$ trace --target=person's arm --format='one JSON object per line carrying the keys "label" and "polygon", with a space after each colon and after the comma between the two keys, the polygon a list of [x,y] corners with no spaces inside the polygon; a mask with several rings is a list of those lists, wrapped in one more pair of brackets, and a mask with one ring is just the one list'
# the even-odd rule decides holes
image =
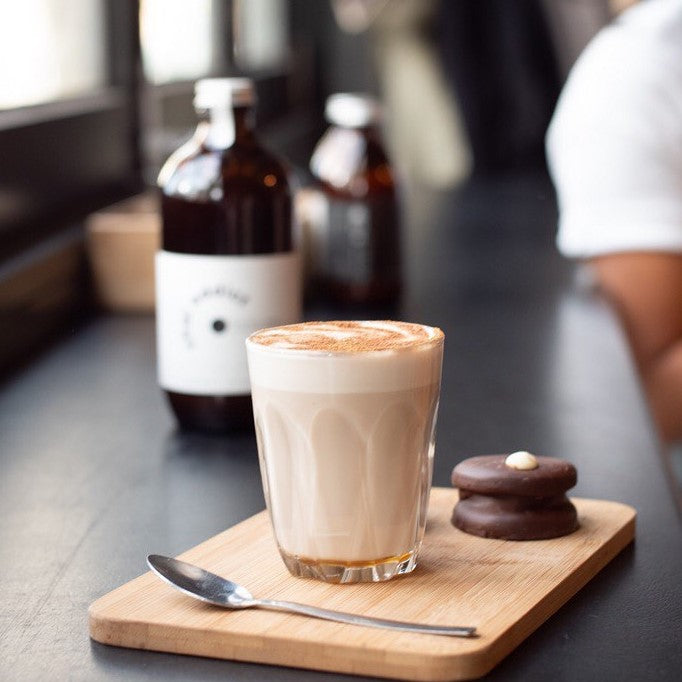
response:
{"label": "person's arm", "polygon": [[682,440],[682,255],[667,253],[632,252],[594,257],[591,262],[596,271],[600,286],[617,310],[626,332],[647,393],[653,414],[663,439],[668,442]]}

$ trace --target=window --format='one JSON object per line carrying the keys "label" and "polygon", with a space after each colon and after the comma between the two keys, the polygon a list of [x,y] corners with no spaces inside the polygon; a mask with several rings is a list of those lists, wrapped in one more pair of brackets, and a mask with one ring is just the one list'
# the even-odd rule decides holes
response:
{"label": "window", "polygon": [[0,324],[5,331],[0,346],[0,372],[4,372],[57,331],[84,314],[89,296],[84,285],[83,218],[92,210],[137,191],[141,186],[139,173],[137,87],[137,3],[132,0],[25,0],[0,3],[0,196]]}
{"label": "window", "polygon": [[217,12],[212,0],[140,0],[140,32],[144,71],[147,80],[153,84],[159,84],[178,81],[194,80],[212,71],[214,67],[212,28]]}
{"label": "window", "polygon": [[234,29],[234,57],[237,68],[242,71],[249,72],[281,68],[286,64],[288,57],[288,7],[285,0],[236,0],[234,4],[233,19]]}
{"label": "window", "polygon": [[0,262],[28,248],[49,234],[59,230],[98,204],[124,194],[139,184],[138,159],[134,136],[137,123],[135,92],[135,62],[131,57],[131,25],[137,26],[136,5],[133,1],[97,0],[23,0],[19,3],[3,3],[0,7],[0,146],[4,160],[0,167]]}
{"label": "window", "polygon": [[56,0],[23,0],[15,3],[5,3],[0,24],[0,109],[20,107],[81,95],[103,87],[106,83],[106,59],[104,35],[104,2],[100,0],[71,0],[67,3]]}

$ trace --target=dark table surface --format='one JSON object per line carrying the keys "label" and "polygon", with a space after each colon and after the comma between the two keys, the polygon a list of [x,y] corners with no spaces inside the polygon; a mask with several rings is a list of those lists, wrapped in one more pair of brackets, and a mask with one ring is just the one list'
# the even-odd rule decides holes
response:
{"label": "dark table surface", "polygon": [[[682,529],[661,464],[659,447],[622,335],[606,305],[575,282],[575,270],[554,252],[555,210],[551,190],[542,178],[531,177],[475,183],[449,194],[414,193],[410,201],[406,298],[396,311],[370,311],[441,326],[447,335],[434,478],[435,485],[448,486],[452,467],[467,456],[524,449],[574,461],[580,474],[574,495],[622,501],[637,508],[637,540],[513,652],[488,677],[497,680],[677,680],[682,672]],[[146,553],[178,554],[264,508],[254,436],[212,437],[178,433],[155,382],[154,325],[152,317],[104,316],[73,333],[0,388],[0,677],[4,680],[327,680],[352,680],[346,676],[106,647],[88,639],[87,608],[92,601],[145,571]],[[307,315],[360,317],[370,312],[308,308]]]}

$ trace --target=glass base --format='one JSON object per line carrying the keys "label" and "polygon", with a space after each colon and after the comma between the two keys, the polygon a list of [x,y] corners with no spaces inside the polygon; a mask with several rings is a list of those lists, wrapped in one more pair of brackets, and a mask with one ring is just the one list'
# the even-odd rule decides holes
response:
{"label": "glass base", "polygon": [[411,552],[398,557],[389,557],[367,562],[347,562],[318,560],[292,555],[280,549],[280,553],[287,568],[292,575],[297,577],[312,578],[331,583],[383,582],[399,575],[410,573],[417,567],[416,552]]}

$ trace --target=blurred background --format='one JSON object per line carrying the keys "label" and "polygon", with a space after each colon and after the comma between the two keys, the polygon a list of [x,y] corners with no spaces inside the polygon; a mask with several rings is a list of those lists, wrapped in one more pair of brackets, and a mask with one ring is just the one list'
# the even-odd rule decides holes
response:
{"label": "blurred background", "polygon": [[[258,94],[258,128],[266,144],[287,160],[298,185],[305,185],[311,151],[326,125],[322,115],[326,96],[336,92],[368,92],[384,103],[386,144],[409,197],[424,189],[446,191],[479,178],[513,174],[544,174],[544,133],[568,69],[589,39],[611,18],[619,3],[600,0],[201,0],[1,0],[0,5],[0,227],[0,372],[9,372],[54,336],[73,329],[103,301],[96,296],[96,279],[116,261],[135,266],[135,254],[152,252],[158,232],[154,201],[148,197],[161,164],[191,133],[197,120],[191,103],[195,79],[207,76],[247,75],[255,80]],[[106,214],[131,235],[120,252],[120,239],[107,240]],[[104,234],[92,240],[102,223]],[[135,196],[134,203],[116,203]]]}

